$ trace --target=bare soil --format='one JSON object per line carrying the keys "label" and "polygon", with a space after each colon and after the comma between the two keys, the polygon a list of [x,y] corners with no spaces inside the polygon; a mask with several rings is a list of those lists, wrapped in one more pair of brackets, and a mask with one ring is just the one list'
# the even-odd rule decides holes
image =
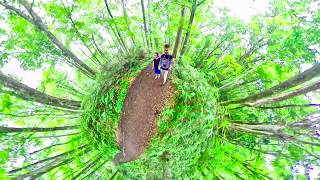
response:
{"label": "bare soil", "polygon": [[165,85],[161,85],[162,81],[162,77],[155,80],[151,64],[138,75],[131,85],[127,93],[127,94],[122,111],[118,128],[117,139],[119,145],[122,151],[116,155],[113,161],[116,164],[132,161],[138,159],[139,157],[148,146],[152,136],[156,133],[157,125],[157,118],[167,101],[173,94],[173,89],[170,80],[170,73]]}

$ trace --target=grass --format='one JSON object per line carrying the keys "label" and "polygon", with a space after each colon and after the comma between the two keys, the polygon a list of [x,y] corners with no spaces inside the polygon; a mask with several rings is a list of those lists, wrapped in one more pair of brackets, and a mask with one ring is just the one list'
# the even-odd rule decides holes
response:
{"label": "grass", "polygon": [[111,159],[120,150],[116,141],[116,132],[124,101],[127,94],[127,91],[132,81],[151,61],[146,61],[146,58],[141,58],[138,56],[128,56],[122,61],[116,60],[112,62],[109,62],[107,66],[104,66],[101,72],[98,76],[95,84],[91,91],[90,96],[86,97],[82,105],[84,112],[81,118],[81,123],[85,139],[92,145],[94,149],[100,152],[101,156],[107,159]]}
{"label": "grass", "polygon": [[[162,179],[168,177],[188,177],[185,173],[190,171],[201,159],[202,153],[215,141],[212,141],[218,115],[214,114],[218,111],[217,105],[218,91],[208,84],[207,80],[202,74],[187,63],[182,62],[176,65],[173,75],[173,82],[178,92],[175,98],[174,106],[167,106],[160,115],[158,123],[158,134],[154,137],[150,146],[140,159],[119,166],[120,173],[123,177],[135,179],[144,178],[150,179],[157,178]],[[189,176],[194,178],[194,170]]]}

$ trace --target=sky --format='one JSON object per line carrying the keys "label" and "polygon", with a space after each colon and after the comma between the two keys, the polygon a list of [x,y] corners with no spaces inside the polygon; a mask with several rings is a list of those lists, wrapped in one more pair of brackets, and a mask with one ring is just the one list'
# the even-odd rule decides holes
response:
{"label": "sky", "polygon": [[223,8],[225,7],[230,10],[231,17],[232,16],[233,16],[237,17],[242,20],[246,22],[249,22],[252,16],[256,15],[256,14],[265,12],[268,9],[270,0],[214,0],[214,6],[216,7]]}

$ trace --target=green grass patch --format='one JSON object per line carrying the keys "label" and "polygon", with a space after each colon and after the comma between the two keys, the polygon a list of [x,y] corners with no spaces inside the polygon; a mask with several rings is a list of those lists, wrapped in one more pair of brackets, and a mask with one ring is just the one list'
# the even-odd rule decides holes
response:
{"label": "green grass patch", "polygon": [[213,144],[213,135],[215,132],[215,124],[217,120],[217,114],[218,108],[217,99],[219,96],[218,91],[208,84],[207,80],[203,74],[195,69],[187,63],[182,62],[176,65],[173,75],[173,82],[178,92],[175,98],[175,105],[172,107],[166,107],[161,114],[158,123],[158,134],[154,137],[150,146],[140,159],[129,163],[123,164],[118,167],[122,175],[127,178],[137,179],[142,178],[159,179],[163,179],[167,177],[188,177],[187,171],[190,173],[188,178],[196,177],[194,167],[198,162],[207,148]]}
{"label": "green grass patch", "polygon": [[124,101],[126,97],[128,88],[129,88],[131,80],[137,76],[150,62],[144,58],[133,57],[125,57],[124,60],[120,62],[118,61],[110,62],[102,69],[102,73],[98,75],[96,82],[91,91],[90,96],[86,97],[82,105],[84,113],[82,115],[81,122],[84,136],[88,143],[93,146],[95,150],[99,151],[103,158],[111,159],[119,150],[116,140],[116,132]]}

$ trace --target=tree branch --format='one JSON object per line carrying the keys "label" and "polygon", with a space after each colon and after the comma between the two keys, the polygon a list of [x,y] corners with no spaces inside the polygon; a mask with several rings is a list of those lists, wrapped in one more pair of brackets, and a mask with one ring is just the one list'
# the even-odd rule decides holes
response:
{"label": "tree branch", "polygon": [[24,128],[8,127],[0,126],[0,133],[6,133],[23,132],[48,132],[52,131],[67,130],[77,129],[81,127],[79,125],[75,125],[73,126],[68,126],[56,127],[46,128],[32,127]]}

